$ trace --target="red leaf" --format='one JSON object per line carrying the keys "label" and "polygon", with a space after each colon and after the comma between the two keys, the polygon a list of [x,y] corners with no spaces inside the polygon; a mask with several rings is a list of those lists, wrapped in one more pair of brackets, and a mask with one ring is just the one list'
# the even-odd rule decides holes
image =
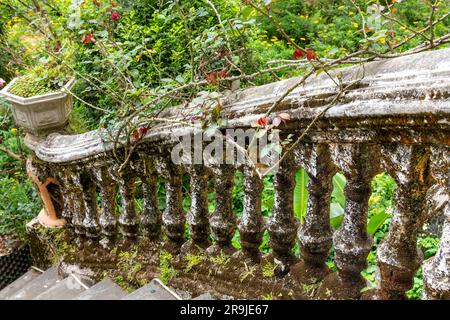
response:
{"label": "red leaf", "polygon": [[277,127],[281,124],[282,120],[281,118],[277,116],[277,117],[274,118],[272,122],[273,126],[276,127]]}
{"label": "red leaf", "polygon": [[278,114],[278,117],[282,119],[283,120],[290,120],[291,116],[290,118],[290,114],[286,113],[282,113]]}
{"label": "red leaf", "polygon": [[220,76],[218,71],[214,71],[206,75],[206,80],[207,82],[215,85],[218,84],[219,80],[219,76]]}
{"label": "red leaf", "polygon": [[228,72],[226,70],[222,70],[219,75],[221,76],[219,77],[223,79],[226,78],[228,76]]}
{"label": "red leaf", "polygon": [[148,127],[142,127],[135,129],[132,134],[131,138],[131,142],[134,144],[135,144],[139,143],[142,139],[147,133],[148,131]]}

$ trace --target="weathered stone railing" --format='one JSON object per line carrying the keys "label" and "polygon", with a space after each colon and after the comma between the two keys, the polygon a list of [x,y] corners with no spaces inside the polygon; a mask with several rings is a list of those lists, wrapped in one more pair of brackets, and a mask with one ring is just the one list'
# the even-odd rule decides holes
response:
{"label": "weathered stone railing", "polygon": [[[112,144],[105,143],[99,130],[74,136],[52,135],[43,142],[33,146],[37,164],[46,167],[59,181],[64,200],[62,215],[80,248],[98,244],[111,249],[118,240],[119,231],[125,242],[134,243],[140,234],[156,243],[162,242],[165,249],[177,254],[183,254],[198,247],[206,249],[209,255],[225,252],[248,264],[261,262],[260,246],[264,231],[268,230],[270,236],[271,256],[279,267],[278,279],[305,284],[320,283],[319,298],[359,298],[366,284],[360,273],[367,265],[366,259],[373,242],[367,231],[368,202],[371,192],[371,180],[378,173],[387,172],[397,181],[396,206],[388,235],[378,248],[379,288],[363,294],[363,298],[401,298],[411,287],[414,274],[421,267],[423,258],[417,247],[417,237],[424,223],[431,218],[428,189],[440,190],[440,209],[446,211],[442,239],[437,254],[423,264],[425,292],[424,297],[430,299],[450,299],[450,211],[449,207],[450,173],[450,48],[341,69],[331,73],[341,77],[344,84],[365,76],[347,91],[339,101],[320,118],[292,154],[281,163],[274,179],[275,198],[273,211],[267,222],[261,215],[262,181],[250,166],[216,165],[174,165],[169,155],[180,134],[194,129],[188,127],[161,125],[146,136],[126,168],[119,175],[117,163],[112,155]],[[277,108],[276,112],[288,112],[292,118],[281,128],[281,135],[293,134],[295,140],[316,115],[332,100],[337,90],[331,79],[323,73],[293,91]],[[226,99],[222,113],[230,128],[249,128],[298,78],[236,92]],[[345,215],[341,228],[334,232],[330,224],[329,212],[333,177],[340,170],[347,177]],[[305,223],[299,224],[293,214],[293,192],[296,172],[302,166],[309,175],[309,196]],[[244,210],[239,222],[232,210],[232,191],[236,169],[244,175]],[[182,207],[182,176],[185,172],[190,176],[192,206],[186,217]],[[164,178],[166,190],[166,209],[161,213],[157,204],[157,176]],[[212,216],[208,212],[208,180],[214,180],[216,208]],[[142,182],[143,210],[138,214],[134,201],[136,180]],[[325,264],[333,244],[337,271],[332,274]],[[239,229],[241,249],[237,251],[231,246],[235,228]],[[300,247],[300,258],[293,255],[293,248],[297,239]],[[190,241],[185,240],[185,220],[189,226]],[[172,111],[165,116],[185,117]],[[121,213],[115,204],[118,198],[121,202]],[[96,203],[100,194],[101,204]]]}

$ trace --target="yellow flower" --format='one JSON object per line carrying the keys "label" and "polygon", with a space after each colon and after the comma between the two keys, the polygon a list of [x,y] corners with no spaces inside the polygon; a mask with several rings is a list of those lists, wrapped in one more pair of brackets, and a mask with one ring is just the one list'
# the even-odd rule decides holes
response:
{"label": "yellow flower", "polygon": [[350,16],[354,15],[354,13],[355,12],[351,11],[347,14]]}
{"label": "yellow flower", "polygon": [[343,6],[339,6],[338,9],[338,10],[342,10],[346,7],[342,5]]}
{"label": "yellow flower", "polygon": [[303,38],[299,38],[301,39],[299,40],[306,41],[306,39],[302,37]]}
{"label": "yellow flower", "polygon": [[16,128],[12,128],[11,131],[11,133],[15,134],[17,131],[17,129]]}
{"label": "yellow flower", "polygon": [[380,44],[384,45],[386,43],[386,39],[387,38],[383,37],[379,39]]}
{"label": "yellow flower", "polygon": [[353,27],[358,28],[359,26],[359,24],[355,22],[351,23],[353,24]]}
{"label": "yellow flower", "polygon": [[377,195],[372,195],[369,199],[369,205],[373,205],[377,203],[381,200],[381,196]]}

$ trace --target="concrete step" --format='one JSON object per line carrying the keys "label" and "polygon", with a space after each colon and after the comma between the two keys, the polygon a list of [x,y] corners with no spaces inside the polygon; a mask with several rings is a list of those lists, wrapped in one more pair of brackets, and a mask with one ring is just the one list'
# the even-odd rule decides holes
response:
{"label": "concrete step", "polygon": [[121,300],[182,300],[176,293],[166,286],[158,279],[153,279],[150,283],[135,291],[130,294]]}
{"label": "concrete step", "polygon": [[42,273],[36,270],[31,268],[23,275],[12,283],[10,284],[2,290],[0,292],[0,299],[7,299],[13,295],[14,293],[23,288],[32,281],[41,275]]}
{"label": "concrete step", "polygon": [[73,299],[76,300],[119,300],[125,297],[128,293],[110,279],[106,278],[101,281],[79,295]]}
{"label": "concrete step", "polygon": [[82,293],[87,290],[86,288],[81,285],[70,275],[68,277],[60,281],[59,281],[49,288],[44,292],[34,297],[33,300],[71,300],[75,298]]}
{"label": "concrete step", "polygon": [[21,289],[17,291],[7,299],[16,300],[30,300],[42,293],[57,283],[60,279],[57,268],[56,267],[52,267],[30,282],[25,286]]}

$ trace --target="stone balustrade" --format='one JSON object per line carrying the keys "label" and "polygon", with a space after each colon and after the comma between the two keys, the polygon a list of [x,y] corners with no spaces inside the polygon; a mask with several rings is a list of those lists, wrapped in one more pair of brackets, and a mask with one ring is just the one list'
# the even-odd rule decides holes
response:
{"label": "stone balustrade", "polygon": [[[428,299],[450,299],[450,211],[449,207],[450,173],[450,48],[334,70],[330,73],[344,85],[353,83],[336,103],[319,118],[303,139],[279,165],[274,177],[274,207],[267,222],[261,213],[262,180],[250,164],[177,164],[172,162],[171,153],[180,136],[195,132],[195,128],[178,124],[159,124],[151,129],[139,145],[124,169],[119,173],[120,164],[112,154],[113,145],[101,131],[69,136],[52,133],[45,141],[30,145],[35,154],[34,164],[47,168],[59,182],[64,200],[61,216],[66,220],[66,228],[80,248],[87,247],[111,248],[120,241],[124,245],[133,244],[140,236],[161,245],[176,256],[203,249],[212,257],[222,252],[250,265],[262,263],[263,257],[260,248],[264,232],[269,232],[272,259],[277,266],[277,279],[304,284],[319,284],[318,298],[361,298],[396,299],[405,297],[405,292],[411,288],[414,274],[423,265],[424,297]],[[379,285],[376,289],[360,293],[367,284],[360,273],[367,265],[367,256],[374,242],[367,231],[368,204],[373,176],[382,172],[390,173],[398,185],[389,233],[378,248]],[[294,142],[313,119],[325,109],[339,90],[327,74],[322,73],[291,92],[277,107],[274,113],[287,112],[291,119],[279,127],[282,139],[291,134]],[[235,92],[223,99],[222,118],[227,119],[227,126],[219,129],[249,129],[284,92],[299,80],[295,78]],[[440,207],[445,213],[442,239],[437,254],[425,262],[417,246],[418,235],[424,224],[436,213],[429,204],[429,189],[439,190],[444,199]],[[347,177],[345,212],[342,226],[335,231],[330,224],[330,206],[333,176],[340,171]],[[294,217],[293,204],[295,172],[303,167],[309,176],[307,210],[305,221],[301,223]],[[239,220],[233,211],[232,192],[236,170],[243,174],[243,212]],[[191,204],[189,212],[183,211],[183,176],[189,177]],[[166,193],[166,209],[160,210],[157,197],[158,180],[164,181]],[[162,113],[162,117],[185,120],[189,115],[183,110],[171,109]],[[208,183],[213,183],[215,210],[211,215],[208,210]],[[337,272],[331,272],[325,263],[333,246]],[[142,209],[137,209],[135,201],[137,186],[142,190],[143,202]],[[231,245],[235,229],[239,232],[240,250]],[[300,249],[297,257],[293,250],[297,241]]]}

